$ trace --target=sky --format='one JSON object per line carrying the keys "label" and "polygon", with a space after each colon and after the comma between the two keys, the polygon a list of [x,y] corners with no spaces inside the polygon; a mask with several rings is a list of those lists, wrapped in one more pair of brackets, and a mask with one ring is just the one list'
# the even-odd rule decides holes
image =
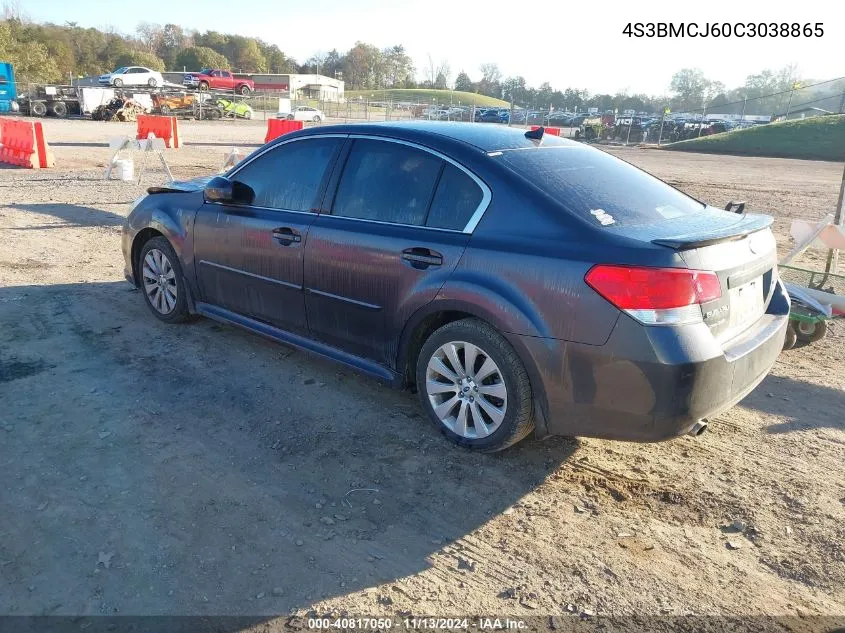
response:
{"label": "sky", "polygon": [[[104,0],[16,0],[25,15],[36,22],[77,22],[80,26],[107,27],[131,34],[139,22],[172,23],[201,31],[212,30],[256,37],[278,45],[284,52],[302,62],[315,53],[335,48],[343,53],[360,40],[382,48],[402,43],[414,60],[420,78],[430,55],[436,63],[447,60],[454,76],[464,69],[474,81],[480,78],[479,64],[496,62],[505,76],[521,75],[535,88],[546,80],[556,89],[585,88],[594,94],[622,92],[666,95],[673,72],[685,67],[700,68],[710,80],[722,81],[728,88],[740,86],[749,74],[796,64],[802,78],[827,79],[845,75],[845,9],[841,0],[819,0],[807,3],[779,0],[706,0],[699,2],[638,2],[610,0],[591,2],[533,2],[454,0],[443,2],[400,0],[252,0],[248,3],[229,0],[114,2]],[[630,38],[622,33],[627,23],[669,22],[698,22],[703,31],[705,21],[733,22],[823,23],[823,37],[777,38]]]}

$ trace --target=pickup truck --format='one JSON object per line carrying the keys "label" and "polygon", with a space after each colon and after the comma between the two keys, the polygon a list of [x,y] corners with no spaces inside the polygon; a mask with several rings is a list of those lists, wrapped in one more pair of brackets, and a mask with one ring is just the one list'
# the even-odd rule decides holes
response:
{"label": "pickup truck", "polygon": [[250,79],[235,77],[229,70],[215,69],[203,69],[198,72],[185,73],[184,78],[184,84],[202,90],[217,89],[237,92],[242,95],[247,95],[254,90],[254,82]]}

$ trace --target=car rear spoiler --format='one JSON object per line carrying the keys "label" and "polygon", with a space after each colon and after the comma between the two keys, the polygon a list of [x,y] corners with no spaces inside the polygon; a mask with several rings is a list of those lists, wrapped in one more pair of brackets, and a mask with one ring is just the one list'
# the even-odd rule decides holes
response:
{"label": "car rear spoiler", "polygon": [[687,250],[707,246],[721,242],[738,240],[752,233],[768,228],[774,220],[770,215],[744,215],[738,223],[708,231],[705,226],[699,231],[682,235],[663,237],[651,240],[653,244],[670,247],[676,250]]}

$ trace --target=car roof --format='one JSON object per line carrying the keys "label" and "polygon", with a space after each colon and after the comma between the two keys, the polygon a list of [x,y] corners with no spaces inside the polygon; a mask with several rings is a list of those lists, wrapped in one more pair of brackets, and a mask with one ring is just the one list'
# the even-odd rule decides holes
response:
{"label": "car roof", "polygon": [[[441,139],[448,139],[472,146],[484,152],[536,147],[536,142],[525,137],[525,130],[503,126],[487,126],[466,122],[414,121],[402,121],[400,122],[383,122],[363,124],[342,124],[309,128],[295,134],[305,136],[329,133],[348,134],[363,134],[389,137],[421,142],[436,142]],[[578,143],[547,134],[544,141],[557,145],[566,144],[578,145]]]}

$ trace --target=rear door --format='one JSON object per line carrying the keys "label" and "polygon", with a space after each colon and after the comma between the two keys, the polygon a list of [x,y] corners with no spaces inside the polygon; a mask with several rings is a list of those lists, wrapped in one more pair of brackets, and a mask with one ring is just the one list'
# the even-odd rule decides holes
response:
{"label": "rear door", "polygon": [[145,82],[141,74],[142,73],[142,69],[135,67],[131,67],[127,69],[127,70],[123,80],[124,85],[139,85]]}
{"label": "rear door", "polygon": [[289,331],[302,332],[306,330],[305,307],[303,293],[303,252],[330,172],[344,140],[343,134],[299,139],[275,146],[244,165],[230,175],[236,187],[247,186],[255,193],[249,204],[204,204],[197,215],[194,231],[196,270],[202,301]]}
{"label": "rear door", "polygon": [[432,300],[455,268],[469,240],[472,220],[489,203],[489,188],[465,169],[424,148],[384,139],[358,137],[353,139],[332,201],[311,227],[305,261],[306,305],[311,336],[331,345],[390,367],[394,366],[397,340],[408,317]]}

